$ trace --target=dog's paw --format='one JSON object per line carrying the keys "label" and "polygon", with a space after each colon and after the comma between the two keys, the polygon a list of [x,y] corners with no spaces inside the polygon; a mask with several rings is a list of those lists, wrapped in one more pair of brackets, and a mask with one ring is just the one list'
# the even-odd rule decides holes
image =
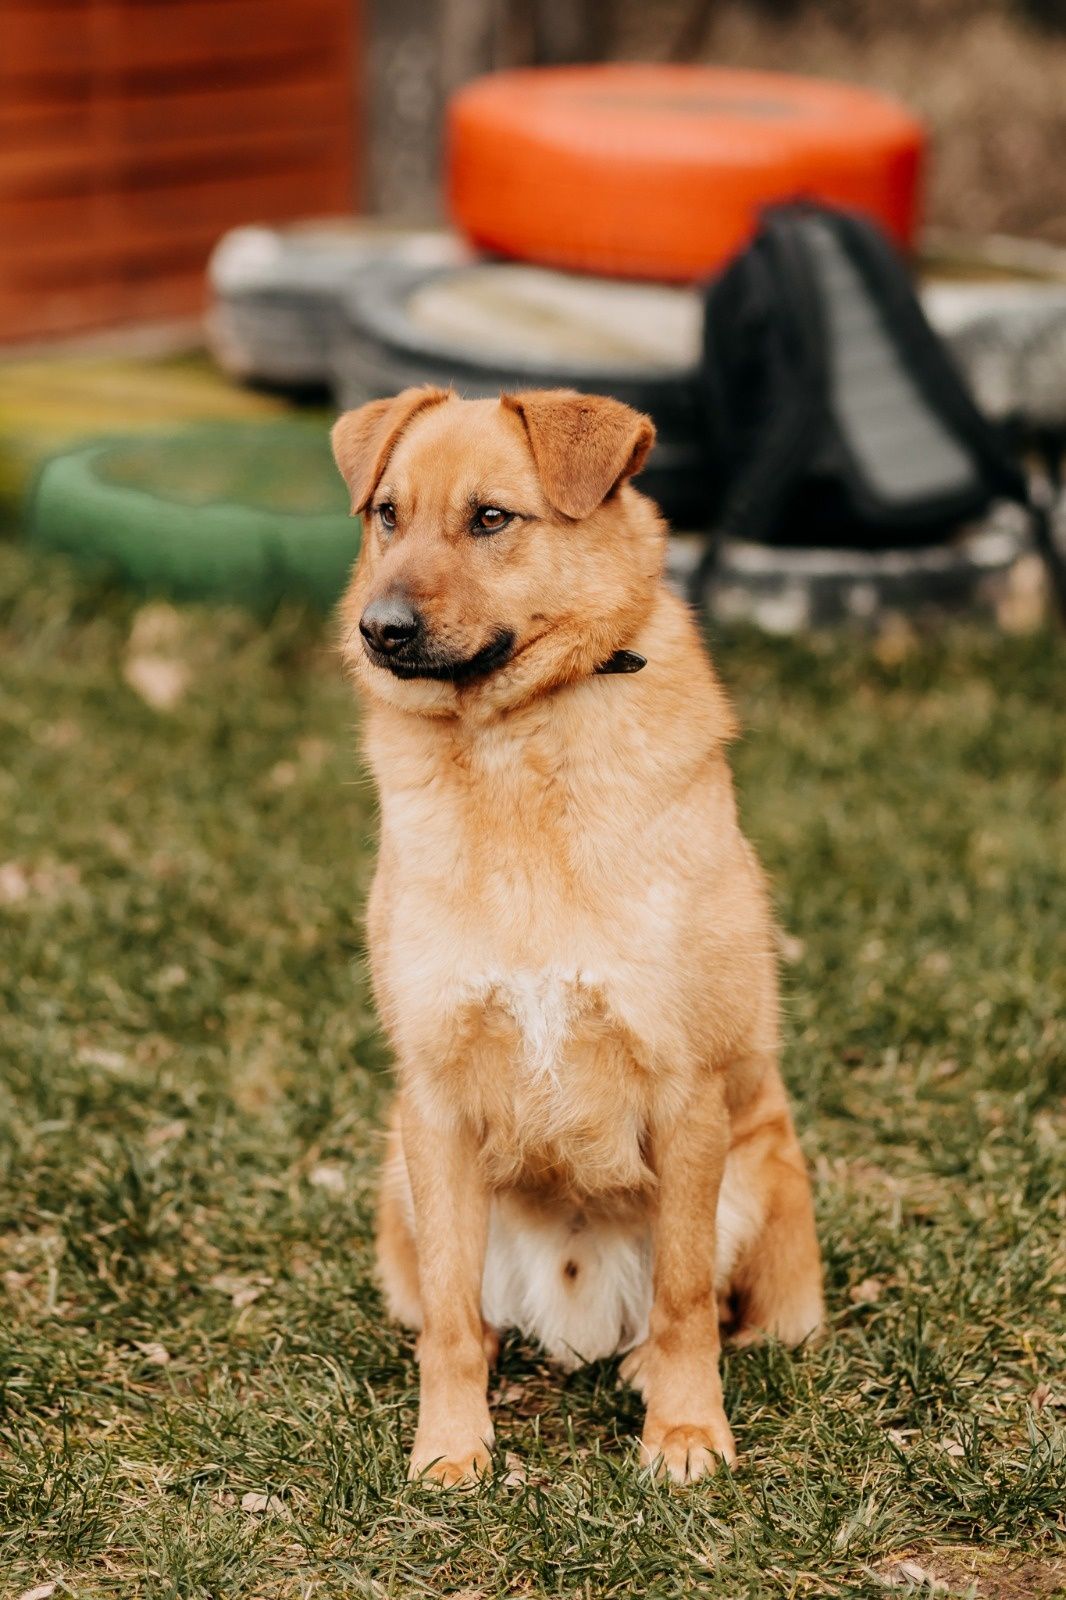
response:
{"label": "dog's paw", "polygon": [[823,1340],[826,1332],[825,1323],[816,1315],[809,1314],[801,1317],[784,1320],[765,1328],[752,1323],[743,1323],[729,1335],[727,1342],[730,1350],[739,1351],[760,1347],[772,1341],[782,1344],[788,1349],[811,1348]]}
{"label": "dog's paw", "polygon": [[715,1471],[720,1457],[730,1464],[736,1461],[736,1451],[731,1431],[724,1416],[710,1427],[683,1424],[666,1429],[646,1426],[641,1445],[641,1461],[659,1476],[665,1476],[678,1485],[693,1483]]}
{"label": "dog's paw", "polygon": [[475,1439],[465,1448],[456,1448],[455,1443],[437,1446],[433,1441],[416,1442],[409,1464],[408,1477],[434,1487],[473,1487],[487,1475],[491,1466],[491,1451],[482,1439]]}
{"label": "dog's paw", "polygon": [[767,1342],[767,1334],[763,1329],[754,1325],[745,1325],[730,1333],[726,1341],[728,1349],[736,1351],[760,1347]]}

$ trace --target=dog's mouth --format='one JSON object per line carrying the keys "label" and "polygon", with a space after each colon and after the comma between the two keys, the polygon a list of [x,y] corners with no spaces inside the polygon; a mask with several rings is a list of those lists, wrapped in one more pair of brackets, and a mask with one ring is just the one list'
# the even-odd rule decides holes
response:
{"label": "dog's mouth", "polygon": [[469,657],[459,658],[444,654],[415,640],[412,645],[393,652],[375,650],[364,638],[364,649],[371,664],[389,671],[399,679],[419,679],[460,684],[484,677],[503,666],[513,655],[515,648],[515,634],[508,630],[499,630],[486,645]]}

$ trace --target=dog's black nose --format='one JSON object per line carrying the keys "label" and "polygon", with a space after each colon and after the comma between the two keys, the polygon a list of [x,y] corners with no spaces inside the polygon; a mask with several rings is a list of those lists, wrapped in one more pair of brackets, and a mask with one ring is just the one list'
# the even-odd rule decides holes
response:
{"label": "dog's black nose", "polygon": [[384,596],[371,602],[363,612],[359,625],[362,636],[375,651],[384,654],[396,653],[417,637],[422,627],[422,621],[418,613],[408,601],[399,596]]}

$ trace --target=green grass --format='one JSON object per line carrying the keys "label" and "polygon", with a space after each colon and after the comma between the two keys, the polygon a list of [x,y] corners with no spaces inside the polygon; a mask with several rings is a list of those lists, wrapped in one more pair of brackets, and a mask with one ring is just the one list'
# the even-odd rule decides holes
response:
{"label": "green grass", "polygon": [[[144,610],[7,546],[0,566],[0,1595],[51,1582],[77,1597],[630,1596],[873,1596],[903,1557],[944,1578],[953,1594],[1061,1594],[1066,1468],[1062,978],[1066,860],[1061,643],[954,631],[892,660],[860,643],[722,638],[715,648],[748,730],[735,752],[745,821],[773,874],[788,940],[786,1069],[815,1176],[833,1331],[819,1348],[797,1357],[773,1348],[726,1358],[724,1379],[742,1465],[687,1493],[655,1486],[633,1464],[639,1407],[606,1363],[561,1380],[520,1342],[507,1343],[495,1389],[500,1451],[522,1462],[521,1480],[440,1496],[403,1483],[417,1395],[411,1339],[384,1323],[371,1281],[369,1232],[388,1065],[366,992],[360,914],[370,868],[373,801],[354,754],[355,713],[325,635],[302,617],[280,617],[266,630],[231,612]],[[178,665],[174,708],[154,711],[126,682],[145,656]]]}

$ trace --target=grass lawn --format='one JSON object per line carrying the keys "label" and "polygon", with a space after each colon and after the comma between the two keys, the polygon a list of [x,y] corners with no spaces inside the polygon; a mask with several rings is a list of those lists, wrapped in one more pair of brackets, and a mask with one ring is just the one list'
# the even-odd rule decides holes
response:
{"label": "grass lawn", "polygon": [[957,632],[901,654],[853,643],[719,638],[715,653],[748,729],[735,754],[745,820],[775,878],[786,939],[787,1075],[815,1176],[832,1334],[799,1357],[771,1348],[726,1358],[724,1383],[742,1464],[689,1492],[655,1486],[633,1463],[640,1408],[608,1362],[560,1380],[521,1342],[507,1343],[494,1385],[501,1471],[475,1493],[434,1494],[403,1483],[417,1395],[411,1339],[383,1323],[370,1269],[372,1191],[389,1070],[363,977],[361,907],[370,869],[373,804],[354,752],[355,713],[324,633],[305,618],[281,617],[265,630],[235,613],[144,608],[7,545],[0,552],[0,1593],[122,1597],[602,1596],[868,1596],[933,1575],[953,1593],[1004,1597],[1066,1594],[1066,1265],[1062,1253],[1066,828],[1062,642]]}

